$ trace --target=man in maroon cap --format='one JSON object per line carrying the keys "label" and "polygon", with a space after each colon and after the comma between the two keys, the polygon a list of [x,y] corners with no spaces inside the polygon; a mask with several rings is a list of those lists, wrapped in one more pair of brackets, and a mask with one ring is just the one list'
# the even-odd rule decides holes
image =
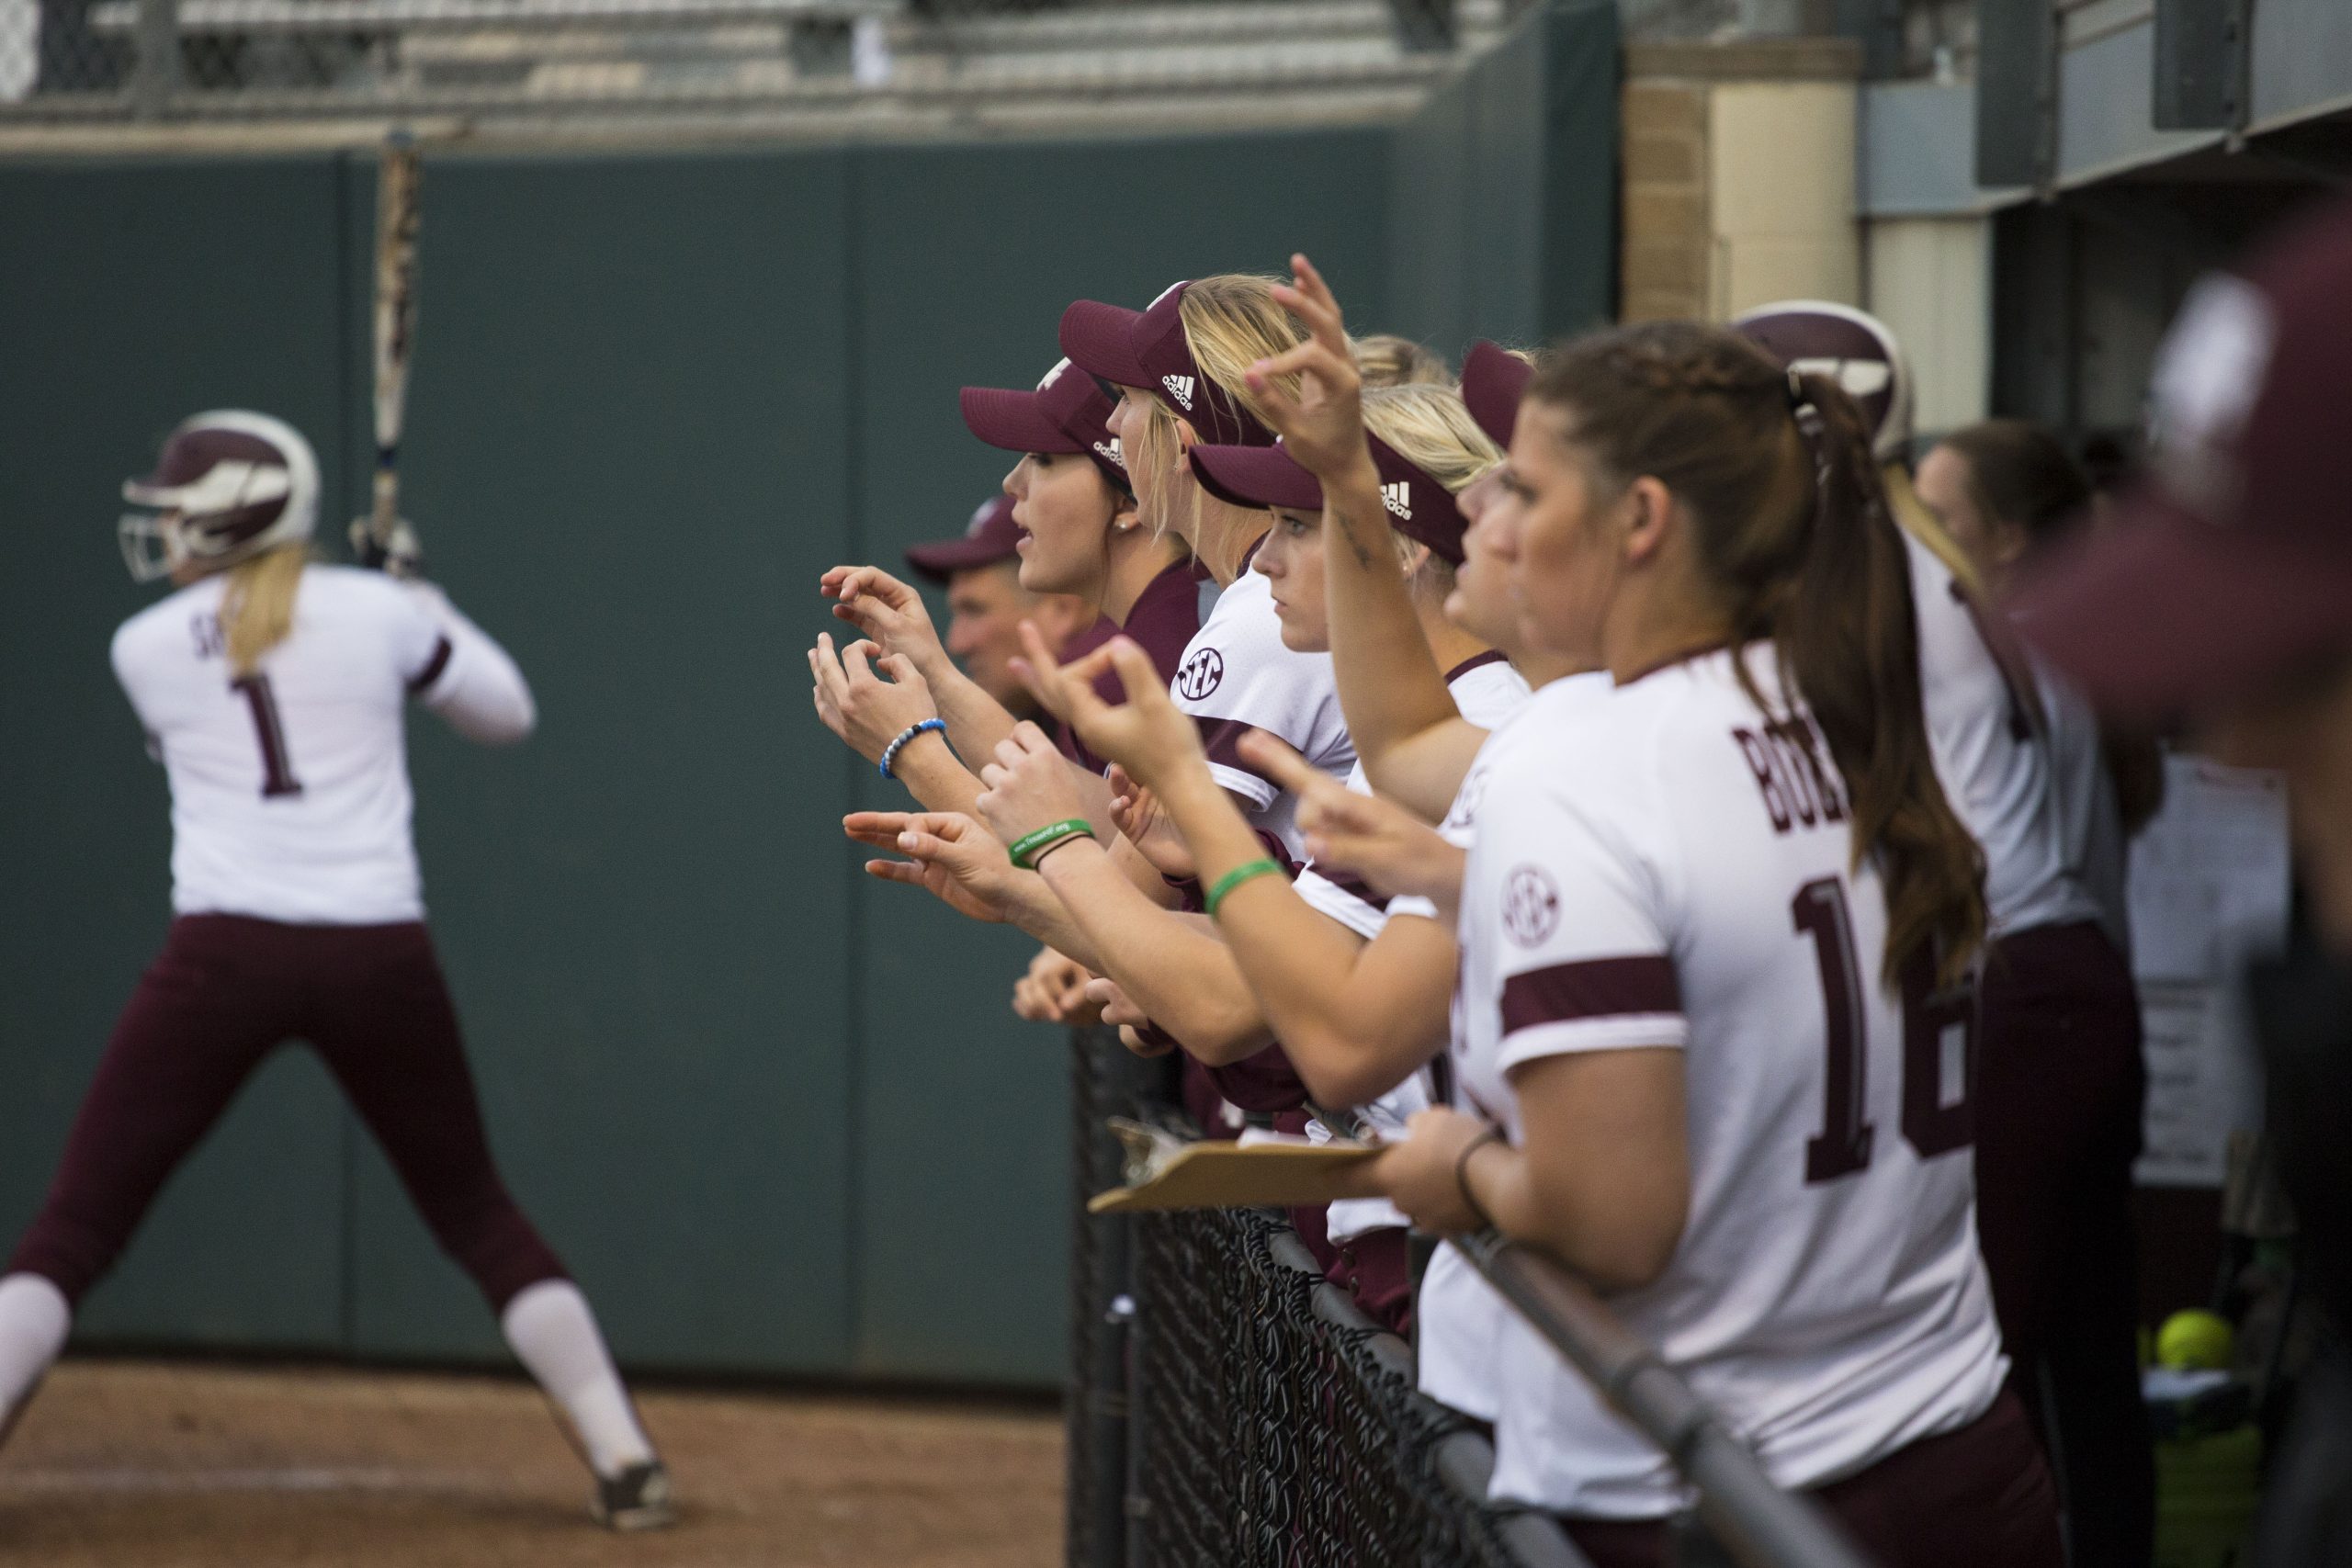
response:
{"label": "man in maroon cap", "polygon": [[[2018,608],[2024,633],[2098,704],[2126,717],[2184,720],[2222,761],[2284,773],[2307,908],[2284,953],[2248,975],[2251,1011],[2267,1076],[2268,1128],[2301,1229],[2301,1265],[2339,1337],[2352,1326],[2352,202],[2330,206],[2192,291],[2160,355],[2154,380],[2151,481],[2121,505],[2114,526],[2083,540],[2022,590]],[[2256,1560],[2264,1567],[2352,1563],[2352,1379],[2340,1348],[2305,1379],[2290,1443],[2276,1462]]]}
{"label": "man in maroon cap", "polygon": [[1013,499],[1000,492],[977,509],[961,537],[915,546],[904,552],[909,566],[919,575],[945,588],[950,616],[944,640],[947,652],[960,661],[977,684],[1017,717],[1037,716],[1034,701],[1008,664],[1020,651],[1018,629],[1023,618],[1035,621],[1049,645],[1069,652],[1084,650],[1076,641],[1092,632],[1099,618],[1096,609],[1070,594],[1029,592],[1018,577],[1021,532],[1013,521]]}

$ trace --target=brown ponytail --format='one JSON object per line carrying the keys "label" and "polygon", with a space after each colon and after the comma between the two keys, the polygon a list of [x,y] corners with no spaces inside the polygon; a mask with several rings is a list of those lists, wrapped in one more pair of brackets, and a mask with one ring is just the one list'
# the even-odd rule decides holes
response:
{"label": "brown ponytail", "polygon": [[[1912,586],[1904,540],[1888,513],[1867,426],[1853,402],[1829,378],[1787,374],[1736,333],[1695,322],[1666,321],[1632,326],[1578,340],[1542,362],[1527,396],[1567,413],[1569,441],[1600,468],[1607,489],[1647,474],[1667,487],[1692,524],[1702,569],[1722,594],[1735,647],[1770,637],[1788,692],[1809,709],[1849,788],[1855,858],[1876,855],[1885,884],[1889,925],[1883,975],[1889,984],[1929,956],[1940,982],[1955,982],[1972,964],[1986,932],[1981,851],[1951,808],[1935,774],[1922,704]],[[1740,677],[1763,705],[1741,660]]]}

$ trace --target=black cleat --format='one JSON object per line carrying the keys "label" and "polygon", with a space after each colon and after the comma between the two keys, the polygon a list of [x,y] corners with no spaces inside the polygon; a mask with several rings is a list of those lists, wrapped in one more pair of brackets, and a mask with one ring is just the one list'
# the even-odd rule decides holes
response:
{"label": "black cleat", "polygon": [[674,1521],[671,1483],[665,1468],[657,1460],[627,1467],[618,1476],[599,1480],[591,1512],[596,1522],[616,1532],[630,1532],[665,1528]]}

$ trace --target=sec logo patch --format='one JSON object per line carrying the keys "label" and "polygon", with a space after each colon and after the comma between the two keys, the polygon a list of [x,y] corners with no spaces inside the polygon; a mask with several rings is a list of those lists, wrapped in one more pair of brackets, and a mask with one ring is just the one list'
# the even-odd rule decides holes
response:
{"label": "sec logo patch", "polygon": [[1518,945],[1531,949],[1539,945],[1556,930],[1560,913],[1560,899],[1556,886],[1547,873],[1532,865],[1521,865],[1508,873],[1502,893],[1502,917],[1506,934]]}
{"label": "sec logo patch", "polygon": [[1202,649],[1189,657],[1180,668],[1174,683],[1178,694],[1186,700],[1198,701],[1214,693],[1221,682],[1223,669],[1222,656],[1216,649]]}

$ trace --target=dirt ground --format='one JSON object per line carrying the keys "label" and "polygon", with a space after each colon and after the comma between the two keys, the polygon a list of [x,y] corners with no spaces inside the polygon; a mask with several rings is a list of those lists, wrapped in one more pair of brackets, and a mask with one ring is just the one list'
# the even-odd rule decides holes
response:
{"label": "dirt ground", "polygon": [[11,1568],[794,1568],[815,1564],[904,1568],[1046,1568],[1059,1558],[1062,1497],[1060,1417],[1046,1409],[880,1398],[655,1390],[639,1397],[645,1420],[677,1481],[682,1519],[669,1531],[616,1538],[587,1522],[587,1478],[535,1390],[523,1381],[369,1371],[74,1360],[55,1370],[0,1458],[0,1563]]}

